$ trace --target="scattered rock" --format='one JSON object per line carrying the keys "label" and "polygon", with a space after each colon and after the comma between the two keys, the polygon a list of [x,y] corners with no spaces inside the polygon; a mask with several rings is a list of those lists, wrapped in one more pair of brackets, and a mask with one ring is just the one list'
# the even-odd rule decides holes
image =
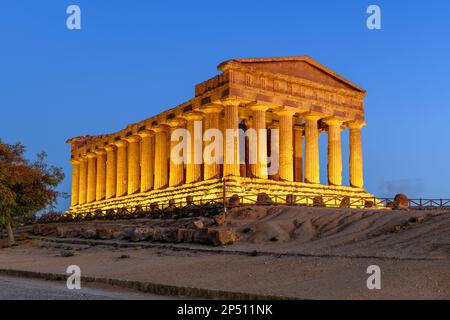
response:
{"label": "scattered rock", "polygon": [[154,236],[154,229],[150,227],[146,226],[139,226],[132,230],[130,240],[134,242],[142,241],[147,240],[153,240]]}
{"label": "scattered rock", "polygon": [[80,236],[83,238],[90,239],[92,239],[96,238],[97,234],[97,232],[95,228],[82,228],[80,232]]}
{"label": "scattered rock", "polygon": [[204,228],[204,223],[203,221],[199,219],[200,220],[194,220],[192,223],[195,229],[200,229]]}
{"label": "scattered rock", "polygon": [[0,248],[5,248],[9,247],[9,240],[7,239],[0,239]]}
{"label": "scattered rock", "polygon": [[36,235],[40,235],[45,236],[56,233],[56,227],[55,225],[37,224],[33,226],[33,234]]}
{"label": "scattered rock", "polygon": [[96,237],[99,239],[104,240],[108,240],[113,239],[115,230],[113,228],[107,227],[103,227],[101,228],[97,228],[96,231]]}
{"label": "scattered rock", "polygon": [[409,207],[409,200],[407,196],[403,194],[397,194],[394,199],[394,202],[393,209],[396,210],[408,209]]}
{"label": "scattered rock", "polygon": [[177,239],[178,232],[178,228],[176,227],[162,227],[160,228],[155,228],[154,233],[154,239],[155,241],[168,242],[175,242]]}
{"label": "scattered rock", "polygon": [[324,204],[322,196],[317,196],[313,198],[313,206],[316,207],[324,207]]}
{"label": "scattered rock", "polygon": [[29,239],[29,236],[27,232],[21,232],[17,238],[16,236],[16,240],[19,241],[24,241]]}
{"label": "scattered rock", "polygon": [[294,205],[296,201],[296,195],[290,194],[286,196],[286,204],[289,205]]}
{"label": "scattered rock", "polygon": [[240,197],[236,194],[235,194],[231,196],[228,201],[228,207],[232,208],[237,207],[240,205]]}
{"label": "scattered rock", "polygon": [[190,229],[179,228],[177,232],[177,242],[182,242],[189,243],[194,242],[194,236],[196,232],[196,230]]}
{"label": "scattered rock", "polygon": [[215,223],[220,226],[225,224],[226,222],[226,218],[225,214],[222,213],[222,214],[215,215],[213,218]]}
{"label": "scattered rock", "polygon": [[344,196],[341,201],[340,206],[340,208],[350,208],[350,206],[351,200],[349,196]]}
{"label": "scattered rock", "polygon": [[61,252],[61,257],[70,257],[75,256],[75,252],[71,250],[65,250]]}
{"label": "scattered rock", "polygon": [[221,246],[230,245],[236,242],[237,237],[236,236],[234,229],[217,229],[210,232],[209,237],[212,245],[217,246]]}
{"label": "scattered rock", "polygon": [[369,200],[365,200],[364,203],[364,207],[366,208],[370,208],[374,207],[374,201]]}
{"label": "scattered rock", "polygon": [[272,205],[273,203],[272,199],[265,193],[258,193],[257,198],[257,200],[256,204],[259,205]]}

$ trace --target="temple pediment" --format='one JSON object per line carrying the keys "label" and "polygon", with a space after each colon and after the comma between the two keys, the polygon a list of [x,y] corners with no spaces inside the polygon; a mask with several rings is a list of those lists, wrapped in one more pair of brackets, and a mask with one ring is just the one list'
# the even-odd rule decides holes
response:
{"label": "temple pediment", "polygon": [[340,89],[343,89],[360,92],[365,92],[364,90],[311,58],[304,56],[297,57],[265,58],[243,59],[237,59],[229,60],[219,65],[218,69],[222,71],[229,69],[245,69],[250,71],[271,73],[277,75],[282,75],[301,79]]}

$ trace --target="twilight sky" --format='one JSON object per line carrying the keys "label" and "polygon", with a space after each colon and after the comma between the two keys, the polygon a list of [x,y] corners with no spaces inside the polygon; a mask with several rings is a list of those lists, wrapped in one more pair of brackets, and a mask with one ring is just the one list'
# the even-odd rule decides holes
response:
{"label": "twilight sky", "polygon": [[[308,55],[367,90],[365,109],[368,126],[363,129],[363,146],[366,189],[380,197],[391,197],[400,191],[411,197],[450,197],[450,123],[450,34],[450,1],[381,1],[377,0],[315,1],[245,1],[71,0],[0,0],[0,138],[9,143],[20,141],[27,146],[29,159],[42,150],[48,152],[50,164],[63,167],[67,176],[61,187],[62,191],[70,192],[69,146],[65,144],[66,139],[77,135],[108,133],[120,130],[130,123],[142,120],[191,98],[194,92],[194,85],[217,74],[216,66],[224,60],[235,58]],[[382,12],[382,30],[368,30],[366,26],[366,9],[371,4],[380,5]],[[80,5],[82,29],[70,31],[66,28],[66,8],[72,4]],[[326,150],[327,134],[321,136],[321,180],[326,183]],[[348,132],[343,132],[344,182],[348,184]],[[59,210],[68,209],[69,200],[60,200]]]}

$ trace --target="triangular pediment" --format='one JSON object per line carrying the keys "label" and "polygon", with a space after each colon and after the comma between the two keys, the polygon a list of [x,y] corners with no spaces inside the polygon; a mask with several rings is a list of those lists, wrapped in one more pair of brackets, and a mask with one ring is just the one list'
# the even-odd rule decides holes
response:
{"label": "triangular pediment", "polygon": [[262,58],[248,59],[235,59],[224,62],[218,68],[221,70],[225,69],[229,64],[239,65],[245,68],[293,77],[310,81],[340,89],[346,89],[361,92],[365,91],[348,80],[340,76],[331,70],[311,58],[304,56],[299,57]]}

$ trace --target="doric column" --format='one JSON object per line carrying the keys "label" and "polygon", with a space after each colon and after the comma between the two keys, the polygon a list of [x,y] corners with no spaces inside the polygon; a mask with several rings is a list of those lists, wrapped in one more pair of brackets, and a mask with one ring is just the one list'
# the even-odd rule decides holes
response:
{"label": "doric column", "polygon": [[149,130],[145,130],[138,133],[141,138],[141,155],[140,159],[141,161],[140,165],[141,173],[141,181],[140,192],[146,192],[150,191],[153,187],[154,163],[154,155],[155,151],[154,144],[154,133]]}
{"label": "doric column", "polygon": [[116,175],[117,180],[116,185],[116,197],[122,197],[128,193],[128,165],[127,161],[128,155],[127,156],[128,142],[125,140],[120,140],[115,143],[117,149],[117,153],[116,166],[117,170]]}
{"label": "doric column", "polygon": [[[254,142],[252,147],[250,146],[251,144],[250,138],[246,133],[245,138],[245,163],[242,165],[241,163],[241,169],[242,171],[242,166],[246,167],[245,168],[245,173],[244,175],[241,171],[241,176],[248,177],[255,177],[256,175],[256,164],[254,163],[250,163],[252,157],[257,157],[257,151],[255,147]],[[251,129],[253,129],[253,119],[249,117],[249,118],[245,119],[245,125],[247,129],[247,131]]]}
{"label": "doric column", "polygon": [[299,126],[294,126],[294,181],[298,182],[302,182],[303,180],[303,140],[302,142],[303,136],[303,129]]}
{"label": "doric column", "polygon": [[128,175],[128,183],[127,194],[129,195],[134,194],[138,192],[140,188],[140,136],[130,136],[125,139],[128,141],[128,169],[127,167]]}
{"label": "doric column", "polygon": [[329,118],[324,121],[328,126],[328,185],[335,185],[339,186],[342,185],[342,162],[341,139],[341,126],[343,122],[337,119]]}
{"label": "doric column", "polygon": [[[224,106],[224,115],[225,113],[224,122],[224,157],[223,176],[240,176],[240,167],[239,144],[238,126],[239,118],[239,101],[232,100],[228,102],[228,100],[223,102]],[[228,135],[231,133],[231,136]]]}
{"label": "doric column", "polygon": [[190,137],[190,147],[187,151],[186,178],[186,183],[193,183],[201,180],[202,177],[201,164],[203,160],[203,138],[202,129],[203,125],[199,126],[197,125],[197,129],[195,129],[195,123],[202,121],[204,115],[202,113],[194,112],[183,116],[186,120],[186,129],[188,130]]}
{"label": "doric column", "polygon": [[97,166],[96,187],[96,201],[104,200],[106,196],[106,160],[107,162],[106,155],[106,151],[102,149],[101,150],[97,150],[95,151],[97,158]]}
{"label": "doric column", "polygon": [[[184,121],[180,119],[174,119],[169,121],[170,129],[170,145],[171,145],[169,157],[170,157],[169,174],[169,186],[172,187],[181,185],[184,181],[184,162],[181,157],[184,157],[184,154],[178,154],[179,159],[172,158],[172,153],[175,149],[180,143],[184,143],[186,146],[186,142],[184,139],[188,137],[183,137],[183,141],[178,140],[172,141],[172,135],[177,129],[181,129],[184,125]],[[186,148],[183,148],[183,152],[186,152]]]}
{"label": "doric column", "polygon": [[[267,179],[267,144],[266,121],[266,111],[268,110],[268,106],[258,105],[251,106],[253,122],[252,120],[253,129],[256,131],[257,138],[257,142],[255,146],[249,145],[249,152],[254,153],[256,152],[256,163],[254,166],[254,174],[256,178]],[[291,121],[291,129],[292,127],[292,119]]]}
{"label": "doric column", "polygon": [[[268,142],[268,154],[270,155],[271,161],[270,165],[271,169],[268,173],[269,173],[268,178],[272,180],[278,181],[280,180],[279,171],[279,157],[280,143],[279,134],[278,135],[278,139],[273,139],[275,135],[274,133],[275,129],[279,133],[279,121],[272,121],[268,126],[269,131]],[[278,166],[276,170],[271,166],[275,166],[277,161],[278,161]]]}
{"label": "doric column", "polygon": [[90,153],[87,156],[88,160],[88,164],[87,185],[87,203],[95,202],[96,198],[96,181],[97,177],[96,170],[96,154],[94,153]]}
{"label": "doric column", "polygon": [[[218,106],[212,106],[202,109],[205,114],[204,120],[203,124],[205,133],[209,129],[213,129],[220,130],[220,115],[222,108]],[[204,180],[219,178],[220,174],[220,167],[219,160],[217,156],[219,151],[214,149],[214,153],[211,153],[211,157],[216,158],[216,162],[215,160],[214,163],[208,163],[204,162]],[[208,147],[213,141],[204,141],[204,149]]]}
{"label": "doric column", "polygon": [[167,142],[168,140],[167,127],[163,125],[151,129],[155,131],[155,144],[154,175],[154,189],[161,189],[167,187],[168,183],[168,151]]}
{"label": "doric column", "polygon": [[78,205],[79,201],[79,196],[80,176],[80,161],[75,159],[71,159],[72,167],[72,180],[71,203],[71,207]]}
{"label": "doric column", "polygon": [[87,200],[87,178],[88,174],[87,159],[86,157],[83,157],[79,159],[80,163],[80,174],[79,179],[80,177],[79,188],[79,204],[85,204]]}
{"label": "doric column", "polygon": [[363,175],[363,160],[362,153],[361,132],[361,128],[367,123],[363,122],[353,121],[348,123],[347,123],[350,133],[349,132],[350,140],[350,155],[349,164],[350,182],[350,186],[358,188],[362,188],[364,184]]}
{"label": "doric column", "polygon": [[293,181],[293,174],[294,170],[293,165],[293,116],[295,112],[286,110],[277,112],[279,119],[279,174],[280,180],[285,181]]}
{"label": "doric column", "polygon": [[305,182],[309,183],[320,184],[319,157],[319,142],[318,121],[321,117],[314,115],[309,115],[305,117],[305,177]]}
{"label": "doric column", "polygon": [[117,162],[116,155],[116,147],[113,145],[109,145],[105,147],[105,149],[107,153],[107,165],[106,182],[106,199],[110,199],[115,197],[116,195],[117,188],[116,184],[117,166],[116,167]]}

